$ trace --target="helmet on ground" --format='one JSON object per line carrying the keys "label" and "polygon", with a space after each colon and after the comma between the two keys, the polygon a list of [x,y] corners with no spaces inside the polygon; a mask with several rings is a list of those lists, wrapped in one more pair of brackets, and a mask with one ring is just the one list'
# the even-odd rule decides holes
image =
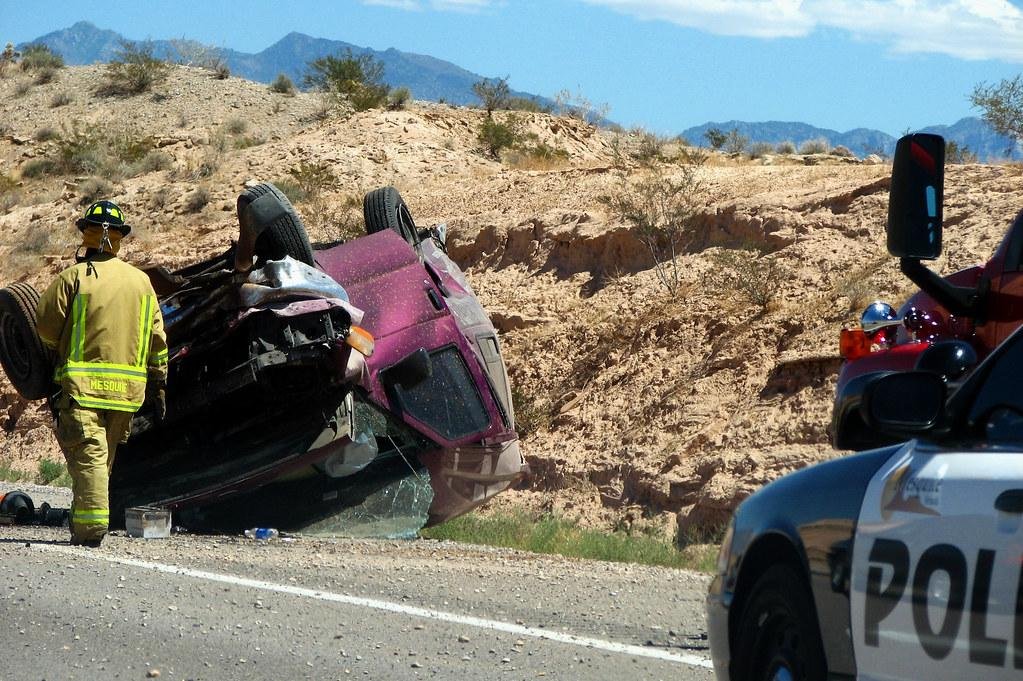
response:
{"label": "helmet on ground", "polygon": [[119,231],[122,235],[126,235],[131,231],[131,227],[125,223],[123,212],[115,203],[107,200],[101,200],[90,205],[86,210],[84,216],[76,221],[76,225],[83,233],[89,226],[105,227]]}

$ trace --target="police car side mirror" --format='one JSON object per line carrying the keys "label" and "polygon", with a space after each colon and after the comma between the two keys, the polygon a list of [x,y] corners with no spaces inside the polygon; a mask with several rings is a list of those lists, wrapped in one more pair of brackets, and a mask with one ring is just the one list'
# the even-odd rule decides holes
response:
{"label": "police car side mirror", "polygon": [[879,378],[869,384],[864,391],[860,407],[860,412],[865,424],[870,428],[895,436],[913,437],[933,430],[939,423],[944,413],[946,394],[946,384],[942,377],[929,371],[910,371],[890,374]]}

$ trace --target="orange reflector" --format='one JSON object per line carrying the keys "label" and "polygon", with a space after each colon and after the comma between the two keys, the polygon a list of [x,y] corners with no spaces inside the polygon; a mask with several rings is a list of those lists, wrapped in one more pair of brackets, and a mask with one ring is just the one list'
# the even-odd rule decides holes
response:
{"label": "orange reflector", "polygon": [[862,328],[853,328],[849,329],[843,328],[840,335],[840,353],[843,358],[850,360],[858,359],[871,353],[871,348],[872,342]]}
{"label": "orange reflector", "polygon": [[345,340],[348,345],[366,357],[372,356],[375,346],[375,342],[371,334],[363,328],[356,326],[352,326],[348,335]]}

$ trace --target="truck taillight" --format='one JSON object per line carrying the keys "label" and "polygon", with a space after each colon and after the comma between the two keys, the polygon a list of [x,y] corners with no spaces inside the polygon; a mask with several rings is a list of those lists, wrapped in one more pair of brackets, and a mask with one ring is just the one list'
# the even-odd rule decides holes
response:
{"label": "truck taillight", "polygon": [[847,360],[854,360],[867,355],[871,353],[872,340],[862,328],[842,328],[840,336],[840,353],[843,358]]}

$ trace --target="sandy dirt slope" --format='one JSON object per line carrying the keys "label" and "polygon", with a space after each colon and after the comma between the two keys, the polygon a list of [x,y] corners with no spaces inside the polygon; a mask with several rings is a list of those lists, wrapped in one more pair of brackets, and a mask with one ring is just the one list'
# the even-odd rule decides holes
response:
{"label": "sandy dirt slope", "polygon": [[[738,501],[777,475],[835,455],[826,435],[836,374],[838,330],[876,296],[897,304],[912,291],[883,247],[889,167],[829,157],[740,159],[712,156],[701,171],[706,190],[680,262],[682,286],[674,299],[658,284],[648,251],[627,226],[611,218],[600,197],[617,190],[613,134],[567,118],[521,113],[523,127],[567,157],[546,163],[488,159],[476,139],[483,112],[418,102],[405,111],[376,111],[319,121],[315,95],[287,97],[241,79],[214,80],[203,70],[178,67],[157,94],[112,100],[91,95],[102,78],[102,67],[62,68],[55,81],[17,94],[19,78],[0,79],[0,173],[18,184],[5,190],[0,227],[0,281],[27,281],[41,288],[70,260],[77,235],[71,225],[81,208],[89,173],[23,178],[26,163],[56,154],[57,141],[35,141],[47,126],[67,135],[75,126],[109,135],[151,136],[166,156],[163,168],[129,177],[110,176],[111,198],[126,208],[137,231],[124,252],[130,262],[181,266],[224,250],[237,230],[233,202],[248,180],[274,181],[315,166],[330,172],[319,193],[297,204],[314,241],[330,241],[360,233],[362,193],[389,183],[399,188],[421,225],[448,223],[451,249],[501,330],[533,478],[530,491],[504,494],[490,507],[562,512],[594,526],[648,528],[667,534],[719,525]],[[945,273],[985,260],[1023,203],[1020,166],[950,166],[946,176],[946,254],[933,266]],[[0,457],[28,470],[42,457],[59,457],[39,404],[25,404],[2,379],[0,405],[6,412]],[[776,266],[767,305],[753,303],[722,264],[729,251],[754,245]],[[196,213],[188,206],[197,188],[208,192],[209,202]],[[70,93],[70,105],[51,107],[58,92]],[[677,176],[679,167],[666,161],[660,171]],[[633,163],[632,178],[646,172]]]}

